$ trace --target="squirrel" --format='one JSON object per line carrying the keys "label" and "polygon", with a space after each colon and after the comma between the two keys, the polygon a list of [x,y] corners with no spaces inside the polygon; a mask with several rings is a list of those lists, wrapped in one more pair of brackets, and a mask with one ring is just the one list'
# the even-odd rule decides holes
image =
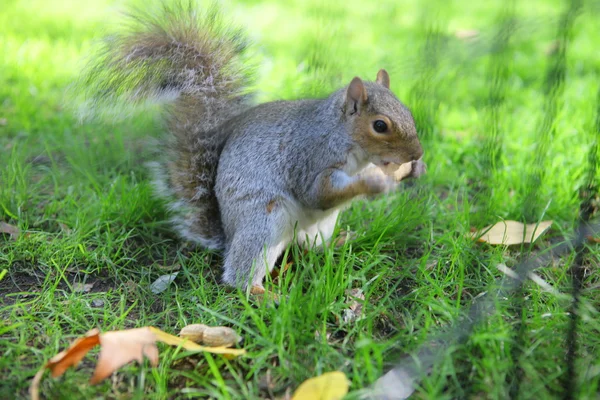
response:
{"label": "squirrel", "polygon": [[424,172],[423,151],[411,112],[390,90],[390,76],[384,69],[379,70],[373,83],[354,77],[347,85],[323,99],[276,101],[253,105],[248,89],[252,74],[245,64],[246,42],[243,35],[224,21],[218,8],[210,8],[202,13],[192,1],[163,5],[157,12],[139,11],[132,16],[129,29],[106,38],[100,54],[92,62],[84,81],[94,100],[113,104],[118,98],[133,102],[158,99],[167,101],[163,120],[170,139],[165,162],[152,162],[157,195],[167,198],[175,229],[181,237],[206,248],[224,251],[223,283],[260,293],[264,291],[263,280],[287,246],[294,240],[305,246],[322,245],[331,238],[340,212],[355,198],[385,193],[396,187],[398,180],[393,177],[394,167],[409,162],[409,171],[402,174],[416,177]]}

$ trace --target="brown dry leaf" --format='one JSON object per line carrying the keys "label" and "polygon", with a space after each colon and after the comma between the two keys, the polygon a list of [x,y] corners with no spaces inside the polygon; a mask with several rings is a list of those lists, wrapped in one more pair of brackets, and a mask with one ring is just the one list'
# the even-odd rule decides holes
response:
{"label": "brown dry leaf", "polygon": [[19,228],[13,225],[11,225],[2,221],[0,221],[0,233],[2,233],[9,234],[12,240],[16,240],[19,236],[20,232]]}
{"label": "brown dry leaf", "polygon": [[50,369],[52,377],[60,377],[70,366],[76,366],[87,353],[94,347],[100,343],[100,331],[97,329],[92,329],[86,333],[83,337],[77,339],[66,349],[50,359],[44,367]]}
{"label": "brown dry leaf", "polygon": [[537,224],[525,224],[515,221],[508,220],[502,221],[484,228],[472,234],[471,237],[481,242],[498,245],[511,245],[535,242],[539,237],[549,229],[554,221],[543,221]]}
{"label": "brown dry leaf", "polygon": [[291,400],[313,400],[317,399],[322,400],[334,400],[341,399],[348,393],[349,385],[348,381],[344,373],[339,371],[325,373],[317,377],[311,378],[303,382],[296,390]]}
{"label": "brown dry leaf", "polygon": [[91,384],[96,384],[112,374],[116,370],[132,361],[142,362],[145,355],[148,359],[153,367],[158,366],[158,349],[156,345],[157,338],[154,334],[150,327],[139,328],[121,331],[112,331],[100,335],[100,341],[101,349],[97,365],[93,375],[90,381]]}
{"label": "brown dry leaf", "polygon": [[51,358],[35,375],[30,385],[29,392],[32,400],[39,400],[39,386],[44,374],[47,369],[50,369],[52,377],[60,377],[70,366],[76,366],[89,351],[91,349],[100,343],[99,334],[99,329],[92,329],[84,336],[75,340],[68,348]]}
{"label": "brown dry leaf", "polygon": [[588,242],[593,243],[600,243],[600,237],[595,237],[591,235],[589,235],[588,237],[587,235]]}

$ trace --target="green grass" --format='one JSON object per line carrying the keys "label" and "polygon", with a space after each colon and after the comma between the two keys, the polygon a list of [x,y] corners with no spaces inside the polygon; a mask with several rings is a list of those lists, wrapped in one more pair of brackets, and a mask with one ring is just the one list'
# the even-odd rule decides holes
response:
{"label": "green grass", "polygon": [[[229,325],[244,336],[248,356],[231,361],[208,355],[189,355],[163,346],[158,369],[132,363],[98,386],[88,386],[94,355],[56,381],[46,376],[40,391],[47,398],[266,398],[281,396],[307,378],[331,370],[345,371],[355,392],[373,383],[398,359],[462,317],[477,296],[488,290],[502,274],[496,267],[500,262],[512,267],[529,254],[559,242],[576,227],[579,205],[578,189],[589,176],[588,154],[595,141],[600,73],[600,7],[597,1],[584,2],[567,45],[564,84],[557,86],[545,76],[561,56],[552,50],[567,2],[537,0],[517,3],[507,11],[505,1],[397,1],[363,2],[356,0],[226,1],[226,12],[246,27],[256,45],[255,59],[260,63],[258,87],[262,101],[324,95],[358,75],[371,80],[382,66],[390,72],[393,90],[413,109],[423,140],[429,175],[385,198],[356,203],[343,215],[338,228],[356,231],[357,238],[342,248],[304,254],[292,245],[286,255],[295,265],[272,290],[285,296],[277,308],[255,305],[244,296],[218,285],[220,256],[182,244],[168,228],[166,207],[153,196],[145,163],[151,155],[150,139],[160,136],[156,117],[150,113],[125,120],[81,122],[64,91],[78,76],[93,41],[114,24],[122,1],[3,0],[0,23],[0,220],[18,226],[23,234],[15,241],[0,233],[0,398],[25,397],[32,376],[48,359],[92,327],[103,331],[153,325],[171,333],[190,323]],[[420,383],[413,398],[507,398],[512,384],[520,376],[520,398],[554,398],[562,396],[570,299],[527,282],[521,303],[517,295],[497,301],[496,312],[478,324],[466,341],[453,343]],[[589,244],[585,261],[578,359],[578,398],[597,398],[600,387],[600,295],[598,291],[600,248]],[[503,218],[526,221],[555,220],[554,228],[535,245],[507,249],[475,243],[466,236],[471,229]],[[573,253],[539,269],[538,274],[562,294],[570,294]],[[347,324],[340,322],[347,306],[344,292],[357,287],[365,291],[364,319]],[[167,290],[154,296],[148,286],[174,264],[181,267],[179,276]],[[477,39],[459,39],[455,33],[469,29],[479,31]],[[89,293],[73,291],[75,281],[95,284]],[[496,37],[516,23],[508,42]]]}

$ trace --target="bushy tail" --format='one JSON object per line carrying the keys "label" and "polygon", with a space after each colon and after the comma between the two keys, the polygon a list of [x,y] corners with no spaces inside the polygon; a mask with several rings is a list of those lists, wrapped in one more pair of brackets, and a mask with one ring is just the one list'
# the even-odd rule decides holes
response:
{"label": "bushy tail", "polygon": [[164,163],[154,163],[159,194],[168,197],[174,213],[173,220],[179,233],[185,238],[210,248],[221,248],[224,244],[218,204],[213,191],[218,160],[226,137],[215,128],[247,107],[247,89],[251,72],[244,64],[244,52],[246,45],[243,35],[226,24],[215,6],[201,12],[193,0],[162,3],[158,11],[138,11],[128,14],[128,24],[122,32],[106,38],[98,55],[92,62],[83,82],[93,103],[100,106],[123,100],[134,103],[165,99],[172,103],[166,107],[165,120],[170,136],[170,155]]}

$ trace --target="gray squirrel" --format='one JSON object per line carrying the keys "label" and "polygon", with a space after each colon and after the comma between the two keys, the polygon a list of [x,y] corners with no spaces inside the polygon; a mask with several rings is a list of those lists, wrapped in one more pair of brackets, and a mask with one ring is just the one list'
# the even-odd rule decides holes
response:
{"label": "gray squirrel", "polygon": [[[170,138],[165,161],[153,163],[157,194],[167,199],[176,231],[185,239],[225,253],[223,282],[245,289],[250,285],[254,293],[264,292],[263,279],[292,240],[306,246],[321,245],[332,236],[339,213],[355,198],[389,192],[406,176],[416,177],[424,173],[423,152],[411,113],[390,90],[390,77],[384,69],[379,70],[375,82],[368,82],[356,77],[345,87],[320,100],[275,101],[253,106],[248,91],[250,74],[243,58],[246,47],[243,36],[222,19],[218,10],[211,8],[202,13],[192,1],[161,6],[158,12],[145,11],[134,14],[127,29],[106,38],[100,53],[93,59],[83,81],[96,101],[166,99],[164,122]],[[410,167],[399,176],[393,174],[401,163]]]}

